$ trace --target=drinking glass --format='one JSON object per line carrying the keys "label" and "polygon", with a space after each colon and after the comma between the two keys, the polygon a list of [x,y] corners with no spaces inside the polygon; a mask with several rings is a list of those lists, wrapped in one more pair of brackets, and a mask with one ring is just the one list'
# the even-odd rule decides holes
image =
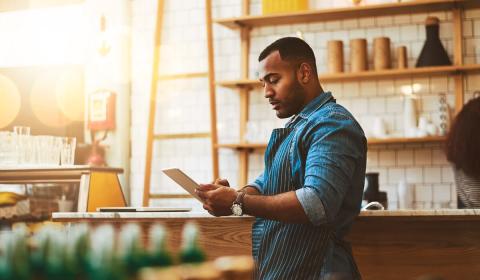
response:
{"label": "drinking glass", "polygon": [[54,165],[58,165],[58,161],[56,164],[53,160],[52,153],[54,153],[54,141],[55,137],[54,136],[44,135],[38,135],[40,136],[35,136],[35,141],[36,159],[36,163],[40,165],[44,165],[49,166]]}
{"label": "drinking glass", "polygon": [[5,166],[9,166],[14,165],[17,163],[17,159],[15,147],[15,138],[13,133],[9,131],[1,131],[0,134],[0,165]]}
{"label": "drinking glass", "polygon": [[30,127],[24,126],[14,126],[13,128],[13,132],[17,135],[30,135],[30,131],[31,131]]}
{"label": "drinking glass", "polygon": [[20,165],[24,165],[28,164],[28,158],[27,160],[29,149],[28,144],[29,146],[30,132],[30,127],[24,126],[14,126],[13,128],[13,132],[15,139],[15,155],[16,159],[15,161]]}
{"label": "drinking glass", "polygon": [[61,158],[60,163],[61,161],[61,165],[74,165],[74,160],[76,144],[76,138],[74,137],[62,137],[62,141]]}

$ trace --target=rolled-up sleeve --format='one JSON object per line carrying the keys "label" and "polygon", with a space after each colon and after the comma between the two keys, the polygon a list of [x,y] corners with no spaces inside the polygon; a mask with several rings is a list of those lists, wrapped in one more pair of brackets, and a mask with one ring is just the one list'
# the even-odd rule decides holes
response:
{"label": "rolled-up sleeve", "polygon": [[307,154],[305,164],[304,185],[296,191],[296,195],[306,214],[310,221],[314,225],[319,225],[332,222],[336,216],[343,202],[346,193],[352,186],[352,179],[356,166],[356,156],[359,154],[358,147],[361,146],[363,134],[357,133],[355,125],[352,120],[329,118],[314,127],[311,131],[306,142]]}
{"label": "rolled-up sleeve", "polygon": [[264,173],[262,172],[254,181],[254,182],[248,184],[248,186],[250,186],[256,188],[261,195],[263,193],[264,179]]}

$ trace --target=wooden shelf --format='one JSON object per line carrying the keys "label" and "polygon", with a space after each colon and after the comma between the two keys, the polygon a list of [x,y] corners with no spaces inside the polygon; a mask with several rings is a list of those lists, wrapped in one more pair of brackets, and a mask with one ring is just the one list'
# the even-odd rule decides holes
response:
{"label": "wooden shelf", "polygon": [[176,133],[158,134],[154,134],[153,137],[156,140],[175,139],[182,139],[201,138],[206,138],[211,136],[211,133],[209,132],[199,132],[197,133]]}
{"label": "wooden shelf", "polygon": [[227,144],[217,144],[216,147],[219,148],[224,148],[240,150],[259,150],[264,149],[268,146],[267,145],[266,143],[229,143]]}
{"label": "wooden shelf", "polygon": [[[441,143],[446,140],[446,136],[429,136],[427,137],[406,138],[400,137],[402,138],[390,138],[380,139],[372,138],[368,139],[368,145],[375,146],[373,145],[396,144],[400,144],[423,143]],[[267,145],[266,143],[230,143],[226,144],[219,144],[215,146],[218,148],[223,148],[239,150],[261,150],[266,149]]]}
{"label": "wooden shelf", "polygon": [[[377,71],[369,71],[353,73],[325,74],[320,74],[319,77],[321,83],[331,82],[348,81],[365,80],[386,79],[420,76],[445,75],[468,72],[480,71],[480,64],[469,64],[471,65],[455,66],[439,66],[402,69],[392,69]],[[220,86],[231,88],[246,87],[258,87],[262,85],[258,80],[242,79],[234,80],[218,81],[216,84]]]}
{"label": "wooden shelf", "polygon": [[234,29],[244,27],[256,27],[316,22],[338,20],[354,18],[390,15],[410,13],[422,13],[448,10],[458,6],[476,7],[480,6],[480,1],[476,0],[418,0],[399,3],[393,3],[370,5],[352,7],[324,9],[318,10],[270,15],[246,16],[221,19],[214,20],[214,22],[229,28]]}
{"label": "wooden shelf", "polygon": [[447,139],[446,138],[445,136],[429,136],[425,137],[405,138],[402,137],[400,138],[386,138],[382,139],[374,138],[369,138],[368,141],[368,145],[372,145],[393,144],[401,144],[422,143],[434,143],[443,142]]}
{"label": "wooden shelf", "polygon": [[162,81],[171,80],[185,79],[194,78],[203,78],[208,77],[208,72],[192,72],[190,73],[172,74],[166,75],[162,75],[158,76],[158,80]]}

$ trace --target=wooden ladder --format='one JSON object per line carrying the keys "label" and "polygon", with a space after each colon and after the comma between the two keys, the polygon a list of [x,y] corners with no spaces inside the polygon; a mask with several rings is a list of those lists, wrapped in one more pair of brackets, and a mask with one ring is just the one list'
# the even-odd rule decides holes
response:
{"label": "wooden ladder", "polygon": [[[146,155],[143,201],[143,206],[149,206],[150,199],[163,198],[188,198],[192,196],[185,194],[151,194],[151,181],[153,148],[153,142],[164,139],[201,138],[210,137],[212,155],[213,173],[213,178],[217,178],[219,173],[218,168],[218,158],[216,118],[215,78],[214,73],[212,29],[211,0],[205,0],[206,6],[205,12],[206,18],[207,43],[208,53],[208,68],[207,72],[201,72],[167,75],[159,75],[161,35],[163,26],[164,6],[164,0],[158,0],[153,56],[151,87],[149,109],[149,115],[147,136]],[[209,84],[210,115],[211,125],[211,131],[209,132],[170,134],[155,134],[154,130],[155,126],[156,101],[159,81],[194,78],[200,78],[207,77]]]}

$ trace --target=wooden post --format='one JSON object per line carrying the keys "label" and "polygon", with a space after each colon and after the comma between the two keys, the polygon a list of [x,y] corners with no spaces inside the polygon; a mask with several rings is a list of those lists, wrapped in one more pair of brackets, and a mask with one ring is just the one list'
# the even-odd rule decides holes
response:
{"label": "wooden post", "polygon": [[[240,32],[241,40],[241,79],[248,79],[249,71],[249,61],[250,39],[250,27],[242,27]],[[240,100],[240,141],[241,143],[245,142],[245,138],[246,128],[249,116],[248,117],[249,111],[249,95],[251,89],[246,87],[239,88]],[[248,177],[248,161],[249,153],[248,149],[243,149],[239,151],[239,168],[238,183],[239,187],[243,186],[247,183]],[[244,16],[249,14],[249,4],[250,4],[248,0],[243,0],[242,5],[242,13]]]}
{"label": "wooden post", "polygon": [[156,106],[156,98],[158,87],[159,67],[160,51],[161,35],[163,20],[164,0],[158,0],[157,10],[156,31],[155,37],[153,59],[152,70],[151,87],[149,109],[149,120],[147,134],[146,153],[145,172],[144,181],[143,206],[148,206],[149,202],[150,191],[151,173],[153,152],[154,130],[154,126]]}
{"label": "wooden post", "polygon": [[219,178],[219,167],[218,146],[217,148],[218,140],[217,128],[216,105],[216,93],[215,82],[214,59],[213,39],[212,24],[212,16],[211,11],[212,9],[211,0],[206,0],[206,21],[208,56],[208,71],[209,89],[210,111],[211,142],[212,164],[212,171],[213,179]]}
{"label": "wooden post", "polygon": [[[455,8],[453,11],[454,38],[454,66],[463,66],[463,25],[462,20],[463,10],[459,8]],[[464,73],[459,73],[454,76],[455,88],[455,114],[457,114],[462,108],[464,104]]]}

